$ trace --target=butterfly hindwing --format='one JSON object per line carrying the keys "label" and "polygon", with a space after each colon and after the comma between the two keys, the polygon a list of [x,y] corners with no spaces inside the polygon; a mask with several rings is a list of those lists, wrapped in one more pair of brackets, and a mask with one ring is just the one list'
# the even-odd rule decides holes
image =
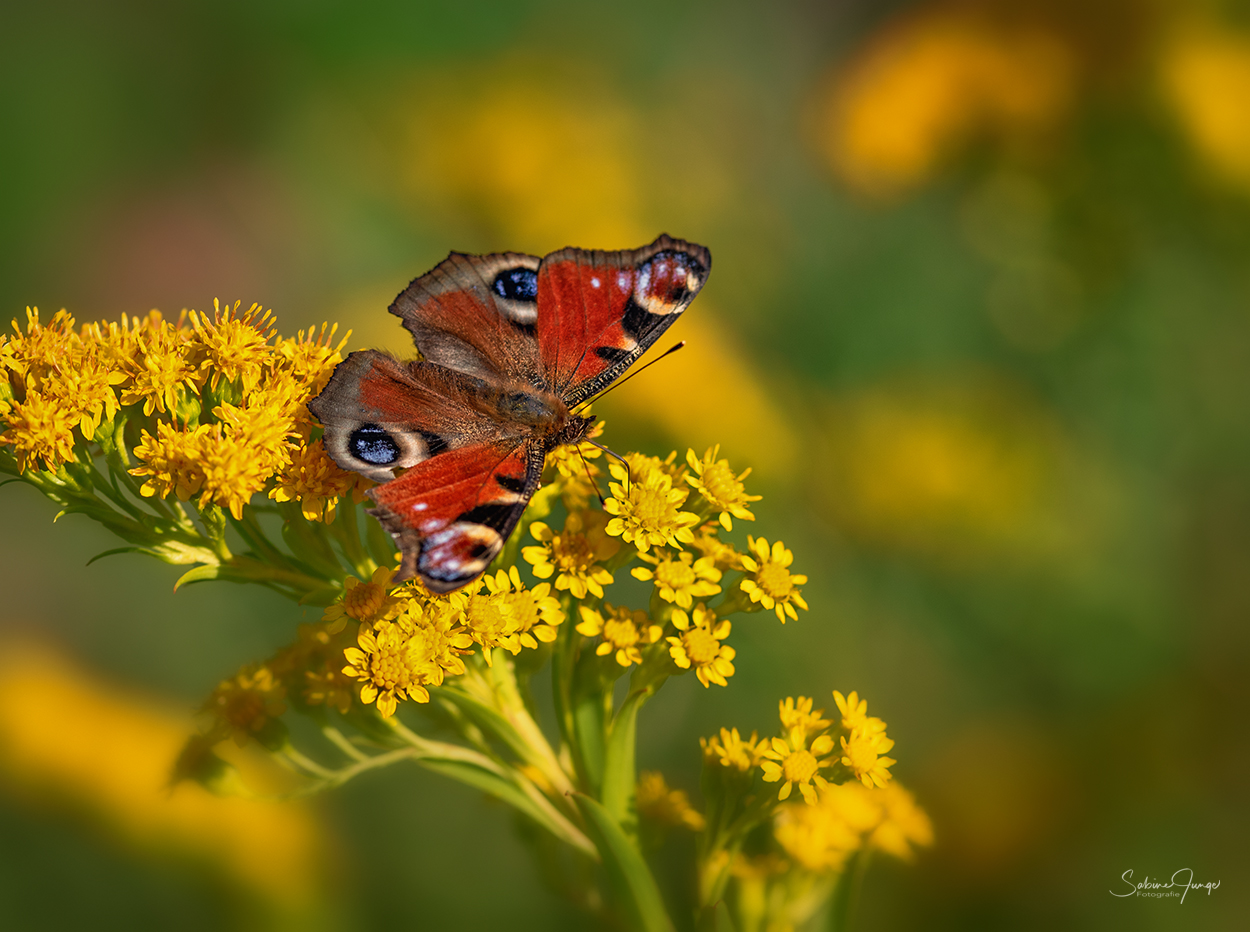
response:
{"label": "butterfly hindwing", "polygon": [[540,480],[545,454],[535,443],[502,443],[470,445],[424,461],[395,479],[368,492],[379,507],[371,511],[393,536],[404,557],[398,579],[417,575],[431,592],[444,593],[461,587],[481,575],[500,550],[520,518]]}
{"label": "butterfly hindwing", "polygon": [[710,253],[704,247],[661,235],[655,242],[639,249],[615,252],[592,251],[569,248],[544,256],[537,273],[538,342],[547,383],[571,405],[597,395],[636,361],[682,313],[702,287],[710,270]]}
{"label": "butterfly hindwing", "polygon": [[435,268],[411,282],[390,306],[390,312],[402,318],[424,360],[489,380],[501,376],[534,381],[540,370],[535,333],[538,315],[537,286],[538,257],[514,253],[473,256],[453,252]]}

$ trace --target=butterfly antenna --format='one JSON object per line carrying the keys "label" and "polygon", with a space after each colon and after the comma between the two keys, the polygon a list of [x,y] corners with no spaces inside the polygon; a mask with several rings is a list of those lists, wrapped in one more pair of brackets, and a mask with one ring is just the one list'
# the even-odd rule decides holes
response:
{"label": "butterfly antenna", "polygon": [[587,477],[602,507],[606,505],[606,501],[601,492],[596,481],[591,473],[589,464],[579,445],[576,448],[583,463]]}
{"label": "butterfly antenna", "polygon": [[625,466],[627,473],[626,489],[627,491],[632,480],[632,469],[629,463],[624,457],[607,447],[592,440],[586,440],[586,442],[599,449],[609,456],[613,457],[619,461]]}
{"label": "butterfly antenna", "polygon": [[659,356],[612,385],[606,390],[592,399],[588,399],[576,408],[573,413],[577,413],[579,409],[602,397],[621,386],[651,366],[682,348],[687,344],[684,340],[675,344]]}

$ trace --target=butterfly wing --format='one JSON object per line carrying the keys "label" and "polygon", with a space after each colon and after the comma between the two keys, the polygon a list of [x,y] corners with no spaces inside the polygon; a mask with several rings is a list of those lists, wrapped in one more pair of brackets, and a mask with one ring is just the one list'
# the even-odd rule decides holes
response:
{"label": "butterfly wing", "polygon": [[503,377],[535,383],[541,371],[535,334],[537,319],[537,274],[539,258],[515,253],[474,256],[452,252],[440,265],[411,282],[390,306],[391,313],[401,317],[425,360],[490,381]]}
{"label": "butterfly wing", "polygon": [[546,382],[571,406],[596,395],[616,379],[678,318],[702,287],[710,271],[711,257],[707,248],[663,235],[651,244],[638,249],[614,252],[590,251],[570,247],[544,256],[537,272],[537,340]]}
{"label": "butterfly wing", "polygon": [[369,491],[378,506],[371,512],[393,536],[404,556],[398,580],[416,574],[431,592],[446,593],[477,579],[500,551],[539,485],[545,454],[537,443],[502,443],[480,444],[446,452],[421,462],[400,477]]}
{"label": "butterfly wing", "polygon": [[[379,351],[351,353],[337,368],[327,387],[309,406],[324,426],[325,451],[343,468],[360,472],[381,484],[368,491],[378,506],[372,512],[392,535],[404,556],[398,580],[418,575],[431,592],[448,592],[477,578],[503,546],[540,481],[545,451],[531,440],[532,432],[484,411],[479,382],[474,377],[425,362],[404,364]],[[397,479],[397,468],[407,469]]]}
{"label": "butterfly wing", "polygon": [[394,480],[396,468],[411,468],[435,455],[462,447],[508,439],[507,426],[475,406],[477,383],[473,377],[424,362],[402,363],[379,351],[352,352],[337,368],[323,392],[308,405],[324,426],[323,444],[328,455],[342,468],[362,473],[377,483]]}

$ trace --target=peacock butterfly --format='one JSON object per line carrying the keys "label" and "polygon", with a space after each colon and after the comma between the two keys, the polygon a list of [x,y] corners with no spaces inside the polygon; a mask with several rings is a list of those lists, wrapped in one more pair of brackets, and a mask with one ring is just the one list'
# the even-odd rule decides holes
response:
{"label": "peacock butterfly", "polygon": [[324,426],[324,449],[337,464],[381,483],[368,492],[378,507],[370,511],[392,535],[403,556],[397,580],[417,575],[430,591],[444,594],[476,580],[502,548],[539,484],[547,452],[583,440],[593,421],[571,410],[602,392],[623,374],[688,306],[708,278],[712,258],[707,248],[663,235],[640,249],[611,252],[566,248],[541,257],[510,253],[477,256],[455,253],[413,282],[389,306],[412,334],[421,358],[407,363],[375,350],[350,353],[309,408]]}

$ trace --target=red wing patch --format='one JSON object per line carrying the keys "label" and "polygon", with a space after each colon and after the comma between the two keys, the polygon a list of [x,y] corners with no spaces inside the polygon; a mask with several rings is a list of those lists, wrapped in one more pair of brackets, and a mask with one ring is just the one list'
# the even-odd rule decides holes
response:
{"label": "red wing patch", "polygon": [[571,405],[594,396],[622,374],[667,329],[699,292],[710,270],[710,254],[703,247],[662,236],[653,243],[638,250],[615,252],[589,251],[570,248],[545,256],[538,270],[538,342],[547,383]]}
{"label": "red wing patch", "polygon": [[503,546],[539,484],[545,452],[534,443],[519,444],[479,444],[449,451],[415,466],[400,477],[368,491],[379,507],[371,511],[393,536],[404,557],[397,580],[417,575],[431,592],[442,593],[457,589],[481,575]]}

